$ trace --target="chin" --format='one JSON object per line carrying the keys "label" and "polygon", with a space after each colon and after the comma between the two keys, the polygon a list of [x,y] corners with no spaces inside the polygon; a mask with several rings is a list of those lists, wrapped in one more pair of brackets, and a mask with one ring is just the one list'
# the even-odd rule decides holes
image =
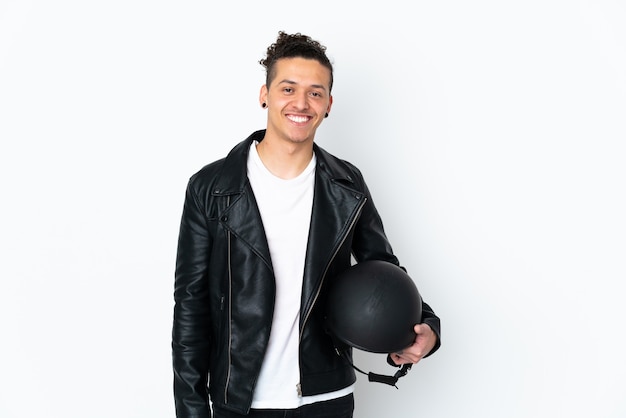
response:
{"label": "chin", "polygon": [[291,142],[296,143],[304,143],[312,140],[314,136],[314,135],[309,134],[303,135],[305,134],[302,134],[298,135],[288,135],[288,138]]}

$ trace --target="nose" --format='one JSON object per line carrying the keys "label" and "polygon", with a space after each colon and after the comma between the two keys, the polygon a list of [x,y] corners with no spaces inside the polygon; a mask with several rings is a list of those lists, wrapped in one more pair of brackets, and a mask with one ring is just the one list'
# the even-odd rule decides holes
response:
{"label": "nose", "polygon": [[295,96],[293,100],[293,104],[296,109],[301,110],[305,110],[309,108],[308,96],[306,92],[298,92]]}

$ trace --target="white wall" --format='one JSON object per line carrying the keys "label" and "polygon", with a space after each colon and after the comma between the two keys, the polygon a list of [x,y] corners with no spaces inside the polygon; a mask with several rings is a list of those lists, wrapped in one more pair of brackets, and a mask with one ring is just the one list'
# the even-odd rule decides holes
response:
{"label": "white wall", "polygon": [[[122,0],[97,1],[3,0],[0,4],[0,325],[0,417],[101,418],[172,417],[170,342],[173,275],[177,231],[186,179],[265,122],[256,97],[264,76],[258,62],[280,29],[306,33],[326,44],[336,67],[333,112],[318,133],[318,144],[360,166],[366,177],[397,253],[443,321],[443,348],[399,381],[399,390],[358,378],[357,418],[402,416],[503,418],[571,416],[626,417],[622,282],[625,278],[626,222],[624,143],[626,136],[626,6],[620,1],[386,1],[376,5],[359,2],[235,2]],[[391,372],[379,355],[356,353],[359,367],[381,373]]]}

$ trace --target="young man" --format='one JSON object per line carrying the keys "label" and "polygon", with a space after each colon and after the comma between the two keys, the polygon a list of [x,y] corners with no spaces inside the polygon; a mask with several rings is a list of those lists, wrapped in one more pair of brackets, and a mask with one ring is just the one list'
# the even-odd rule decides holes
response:
{"label": "young man", "polygon": [[[211,417],[210,399],[215,417],[282,417],[295,412],[299,416],[352,418],[354,404],[352,393],[356,376],[350,363],[336,353],[331,337],[325,332],[323,308],[329,282],[351,265],[351,254],[359,262],[374,259],[399,264],[383,231],[383,226],[362,176],[356,167],[329,154],[314,143],[316,130],[332,109],[333,68],[322,45],[305,35],[279,32],[278,40],[267,49],[267,57],[260,62],[266,69],[266,83],[261,88],[259,99],[261,107],[267,111],[267,127],[238,144],[226,157],[208,165],[191,177],[187,189],[180,230],[176,268],[173,337],[174,392],[178,417]],[[396,364],[416,363],[439,348],[439,319],[428,305],[423,303],[423,323],[415,325],[416,341],[400,353],[391,353],[389,359]]]}

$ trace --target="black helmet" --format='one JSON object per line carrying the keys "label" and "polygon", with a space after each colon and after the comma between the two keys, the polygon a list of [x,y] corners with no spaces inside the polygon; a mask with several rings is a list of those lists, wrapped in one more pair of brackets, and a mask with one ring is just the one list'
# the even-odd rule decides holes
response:
{"label": "black helmet", "polygon": [[389,262],[377,260],[371,260],[355,264],[336,277],[330,285],[326,311],[326,326],[332,337],[352,347],[375,353],[390,353],[397,352],[411,345],[415,340],[414,326],[421,322],[422,310],[422,299],[414,282],[402,268]]}

